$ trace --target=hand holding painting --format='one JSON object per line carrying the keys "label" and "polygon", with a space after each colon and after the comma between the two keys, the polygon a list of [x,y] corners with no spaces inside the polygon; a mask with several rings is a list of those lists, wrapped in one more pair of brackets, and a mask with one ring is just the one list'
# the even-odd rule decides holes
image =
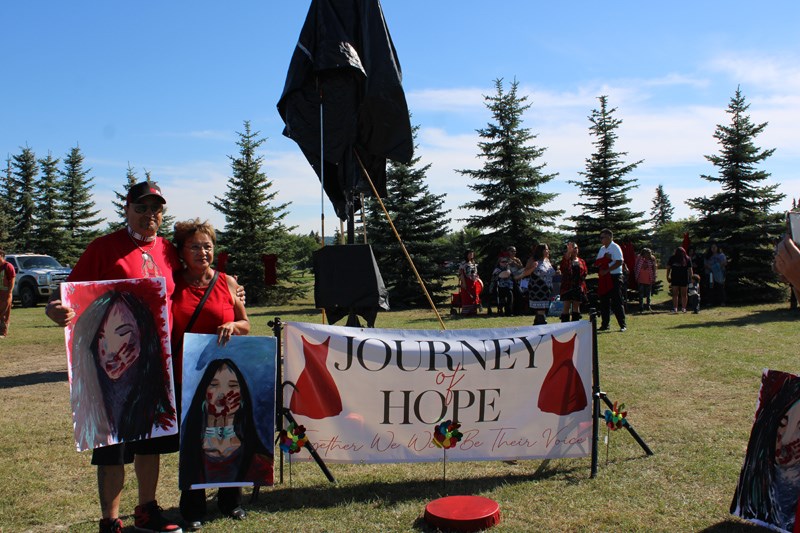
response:
{"label": "hand holding painting", "polygon": [[799,297],[798,291],[800,291],[800,250],[797,243],[800,238],[800,212],[791,211],[787,213],[787,236],[776,246],[776,253],[773,265],[776,272],[781,275],[783,279],[790,283],[795,291],[795,294]]}

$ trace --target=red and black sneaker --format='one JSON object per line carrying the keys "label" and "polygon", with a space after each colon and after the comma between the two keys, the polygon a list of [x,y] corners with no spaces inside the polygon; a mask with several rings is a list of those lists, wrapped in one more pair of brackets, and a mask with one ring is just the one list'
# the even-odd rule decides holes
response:
{"label": "red and black sneaker", "polygon": [[158,506],[157,502],[154,500],[146,504],[140,505],[135,508],[135,530],[150,533],[182,533],[182,529],[179,525],[172,523],[162,516],[163,509]]}
{"label": "red and black sneaker", "polygon": [[122,521],[118,518],[102,518],[99,523],[99,533],[122,533],[123,529],[123,525]]}

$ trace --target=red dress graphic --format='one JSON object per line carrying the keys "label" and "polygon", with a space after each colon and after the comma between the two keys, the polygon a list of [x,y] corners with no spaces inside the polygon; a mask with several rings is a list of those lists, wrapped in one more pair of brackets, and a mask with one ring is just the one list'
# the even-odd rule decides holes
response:
{"label": "red dress graphic", "polygon": [[583,410],[588,404],[583,382],[572,360],[574,349],[576,334],[568,342],[561,342],[551,335],[552,340],[553,362],[543,382],[538,401],[538,406],[541,411],[563,416],[575,412]]}
{"label": "red dress graphic", "polygon": [[342,410],[341,398],[336,384],[326,366],[330,336],[322,344],[311,344],[303,335],[302,339],[305,367],[297,381],[290,402],[290,411],[316,420],[338,415]]}

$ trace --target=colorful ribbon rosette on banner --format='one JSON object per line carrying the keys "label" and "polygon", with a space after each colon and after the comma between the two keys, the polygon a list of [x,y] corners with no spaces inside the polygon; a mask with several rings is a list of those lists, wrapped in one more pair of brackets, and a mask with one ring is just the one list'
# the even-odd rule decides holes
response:
{"label": "colorful ribbon rosette on banner", "polygon": [[460,424],[447,420],[435,426],[433,440],[434,445],[445,450],[453,447],[460,441],[463,435],[458,429],[460,428]]}
{"label": "colorful ribbon rosette on banner", "polygon": [[282,451],[286,453],[293,454],[298,452],[305,446],[308,441],[308,438],[305,433],[305,427],[302,425],[298,425],[293,422],[288,425],[286,429],[281,430],[279,434],[279,446]]}
{"label": "colorful ribbon rosette on banner", "polygon": [[625,411],[625,403],[619,405],[615,401],[612,410],[606,410],[604,414],[604,418],[607,426],[610,430],[614,431],[627,425],[627,418],[626,420],[627,411]]}

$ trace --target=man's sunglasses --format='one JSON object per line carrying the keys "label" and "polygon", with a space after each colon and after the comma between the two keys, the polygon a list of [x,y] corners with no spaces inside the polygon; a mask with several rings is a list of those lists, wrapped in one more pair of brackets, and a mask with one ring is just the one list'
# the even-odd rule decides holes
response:
{"label": "man's sunglasses", "polygon": [[136,214],[142,214],[147,213],[148,209],[152,214],[158,214],[162,212],[164,207],[162,204],[131,204]]}

